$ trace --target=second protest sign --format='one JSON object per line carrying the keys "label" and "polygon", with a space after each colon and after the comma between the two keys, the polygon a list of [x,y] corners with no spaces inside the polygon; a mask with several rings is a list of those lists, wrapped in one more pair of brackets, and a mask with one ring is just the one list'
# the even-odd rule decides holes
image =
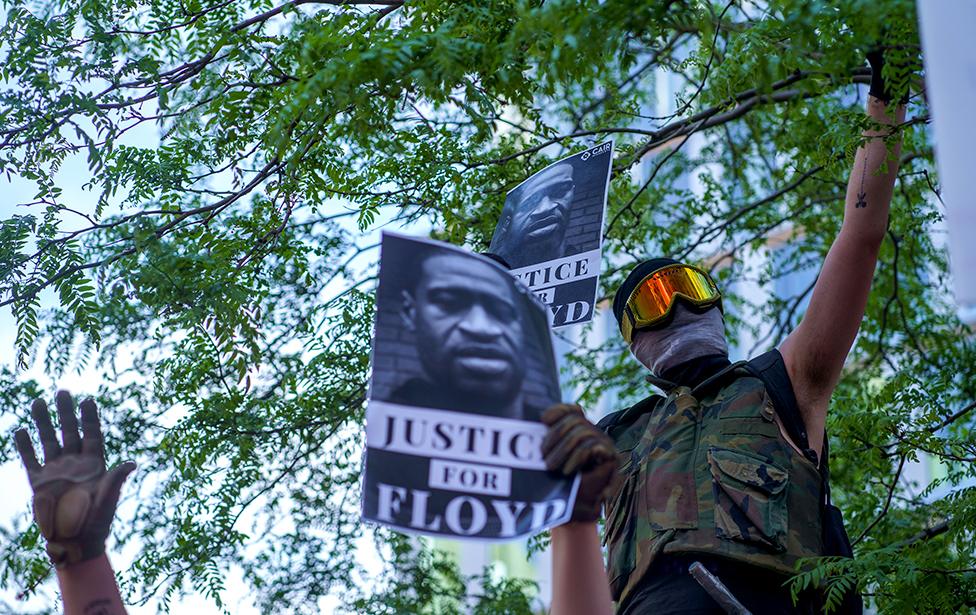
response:
{"label": "second protest sign", "polygon": [[531,176],[507,194],[502,213],[492,238],[490,251],[504,259],[512,269],[511,273],[535,293],[552,311],[554,328],[582,324],[593,318],[601,260],[602,232],[613,154],[613,141],[608,141],[557,161]]}

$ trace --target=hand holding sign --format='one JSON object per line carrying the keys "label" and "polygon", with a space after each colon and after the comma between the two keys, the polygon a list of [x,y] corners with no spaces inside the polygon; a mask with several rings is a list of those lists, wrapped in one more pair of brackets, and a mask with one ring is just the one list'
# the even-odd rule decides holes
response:
{"label": "hand holding sign", "polygon": [[616,489],[619,479],[616,447],[610,437],[586,419],[580,406],[573,404],[557,404],[546,410],[542,417],[543,422],[549,427],[541,449],[548,469],[570,477],[581,471],[582,475],[571,517],[572,521],[597,521],[600,517],[603,503]]}

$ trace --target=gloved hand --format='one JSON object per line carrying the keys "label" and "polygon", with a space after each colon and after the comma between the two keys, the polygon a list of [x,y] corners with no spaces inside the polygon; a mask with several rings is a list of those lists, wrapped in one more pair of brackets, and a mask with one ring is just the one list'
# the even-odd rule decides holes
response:
{"label": "gloved hand", "polygon": [[547,409],[542,416],[542,420],[549,428],[542,444],[543,454],[547,469],[571,476],[577,472],[583,472],[571,518],[574,521],[595,521],[599,519],[603,502],[613,493],[619,480],[618,471],[617,452],[613,442],[606,434],[586,419],[580,406],[573,404],[556,404]]}
{"label": "gloved hand", "polygon": [[60,568],[103,555],[123,482],[136,467],[133,462],[125,462],[106,472],[102,437],[96,405],[91,398],[80,403],[81,425],[85,437],[80,437],[71,394],[62,390],[56,394],[56,404],[62,435],[60,447],[45,402],[39,399],[34,401],[31,411],[44,452],[44,465],[39,464],[27,430],[21,429],[15,433],[15,442],[24,464],[34,494],[33,503],[34,516],[41,533],[47,540],[47,552],[55,566]]}

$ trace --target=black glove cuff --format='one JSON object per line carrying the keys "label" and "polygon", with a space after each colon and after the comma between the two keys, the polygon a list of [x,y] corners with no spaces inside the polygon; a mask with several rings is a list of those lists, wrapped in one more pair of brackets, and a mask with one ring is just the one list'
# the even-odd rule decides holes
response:
{"label": "black glove cuff", "polygon": [[107,551],[104,542],[57,541],[46,544],[46,550],[52,563],[57,569],[63,569],[69,566],[99,557]]}

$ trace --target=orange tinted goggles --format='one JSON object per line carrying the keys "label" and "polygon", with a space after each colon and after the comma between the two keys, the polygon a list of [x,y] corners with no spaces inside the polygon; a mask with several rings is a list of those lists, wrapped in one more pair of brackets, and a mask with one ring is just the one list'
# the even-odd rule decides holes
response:
{"label": "orange tinted goggles", "polygon": [[661,268],[647,276],[633,291],[627,301],[621,321],[621,332],[626,342],[631,343],[634,332],[658,324],[667,318],[677,297],[681,297],[697,307],[703,307],[719,302],[721,294],[715,284],[707,273],[695,267],[681,264],[675,264]]}

